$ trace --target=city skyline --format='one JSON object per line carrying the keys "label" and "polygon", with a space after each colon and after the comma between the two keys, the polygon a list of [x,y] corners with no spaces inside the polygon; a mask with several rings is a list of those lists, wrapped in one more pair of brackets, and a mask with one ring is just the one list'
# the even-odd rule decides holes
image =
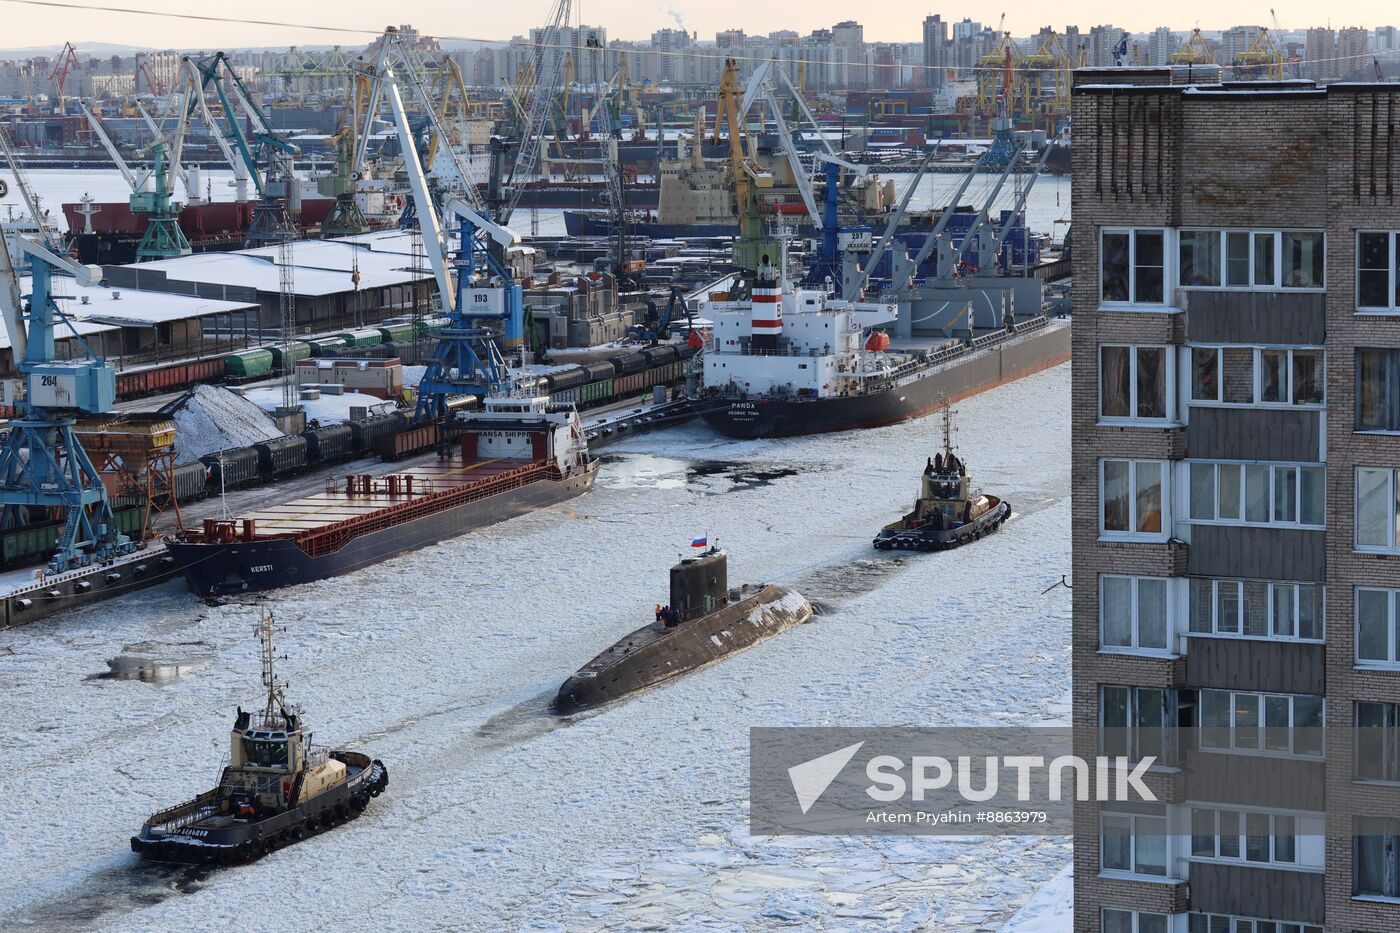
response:
{"label": "city skyline", "polygon": [[[312,0],[292,8],[262,0],[252,0],[227,18],[246,22],[209,21],[174,4],[151,5],[143,12],[130,7],[104,10],[92,5],[59,6],[0,0],[9,11],[6,48],[27,49],[73,42],[81,49],[84,43],[154,48],[227,48],[302,45],[363,46],[389,22],[411,22],[424,34],[446,39],[505,42],[540,25],[551,12],[545,3],[507,7],[488,23],[468,21],[433,4],[411,0],[394,6],[391,17],[381,7],[362,0],[334,3]],[[779,10],[756,9],[726,0],[704,4],[658,3],[639,10],[638,5],[617,0],[600,0],[581,12],[584,21],[605,27],[615,39],[643,40],[659,29],[685,29],[706,42],[718,32],[738,28],[756,36],[787,29],[806,34],[852,17],[863,26],[866,42],[918,43],[923,16],[937,13],[951,23],[968,16],[994,27],[1002,12],[947,8],[935,5],[852,11],[849,5],[820,0],[805,5],[801,23]],[[1084,27],[1109,21],[1132,33],[1146,33],[1163,26],[1188,34],[1195,26],[1211,33],[1241,24],[1272,26],[1273,19],[1248,6],[1227,14],[1212,6],[1209,21],[1161,22],[1157,11],[1129,9],[1092,0],[1072,0],[1047,17],[1045,7],[1022,2],[1005,4],[1005,28],[1017,37],[1033,34],[1048,25],[1061,32],[1069,23]],[[1285,2],[1273,7],[1282,30],[1297,30],[1315,26],[1374,28],[1396,18],[1393,7],[1367,0],[1329,6],[1320,21],[1315,7]]]}

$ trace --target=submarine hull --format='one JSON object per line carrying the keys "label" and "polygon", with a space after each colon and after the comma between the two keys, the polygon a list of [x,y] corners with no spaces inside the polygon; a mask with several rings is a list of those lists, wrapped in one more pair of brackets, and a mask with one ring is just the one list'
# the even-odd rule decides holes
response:
{"label": "submarine hull", "polygon": [[629,634],[578,671],[561,686],[552,707],[557,714],[569,714],[604,704],[645,688],[655,686],[705,666],[809,620],[813,609],[806,599],[792,589],[772,584],[731,591],[731,601],[713,612],[663,630],[656,622]]}

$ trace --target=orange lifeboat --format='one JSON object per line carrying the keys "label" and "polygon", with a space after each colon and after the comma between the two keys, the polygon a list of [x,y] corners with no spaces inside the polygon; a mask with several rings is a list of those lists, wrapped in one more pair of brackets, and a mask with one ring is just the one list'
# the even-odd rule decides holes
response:
{"label": "orange lifeboat", "polygon": [[881,352],[889,349],[891,342],[889,337],[884,331],[873,331],[867,339],[865,346],[866,351]]}

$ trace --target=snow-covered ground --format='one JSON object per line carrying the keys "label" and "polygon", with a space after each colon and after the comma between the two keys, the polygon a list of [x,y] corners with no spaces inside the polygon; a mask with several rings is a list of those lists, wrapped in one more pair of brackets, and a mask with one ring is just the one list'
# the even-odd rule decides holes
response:
{"label": "snow-covered ground", "polygon": [[[607,447],[597,489],[585,497],[343,577],[268,595],[281,627],[282,670],[319,741],[361,747],[387,763],[391,785],[359,820],[239,868],[207,871],[138,866],[126,842],[148,813],[201,792],[216,778],[236,706],[259,699],[254,601],[205,606],[174,585],[0,634],[0,694],[6,697],[0,776],[0,929],[240,929],[510,930],[775,929],[996,930],[1051,881],[1018,930],[1063,930],[1069,839],[1000,837],[751,837],[747,830],[747,729],[760,725],[1038,724],[1064,721],[1070,663],[1069,591],[1045,589],[1069,572],[1069,370],[1065,366],[960,403],[958,444],[978,483],[1012,501],[1015,516],[997,536],[939,555],[876,555],[872,533],[907,507],[940,428],[937,417],[877,430],[775,441],[729,442],[694,424]],[[594,713],[559,721],[544,711],[555,690],[580,663],[645,620],[665,592],[667,567],[703,532],[731,553],[730,580],[790,582],[820,606],[816,620],[691,676]],[[120,655],[186,666],[174,682],[92,678]]]}

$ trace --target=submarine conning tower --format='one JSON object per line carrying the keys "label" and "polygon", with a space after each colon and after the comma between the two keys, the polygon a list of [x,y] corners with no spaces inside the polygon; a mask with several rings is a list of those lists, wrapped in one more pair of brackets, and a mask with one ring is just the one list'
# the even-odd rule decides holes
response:
{"label": "submarine conning tower", "polygon": [[716,548],[712,548],[700,556],[685,558],[670,569],[670,607],[678,613],[679,621],[684,621],[701,616],[713,611],[726,603],[728,594],[727,577],[727,556]]}

